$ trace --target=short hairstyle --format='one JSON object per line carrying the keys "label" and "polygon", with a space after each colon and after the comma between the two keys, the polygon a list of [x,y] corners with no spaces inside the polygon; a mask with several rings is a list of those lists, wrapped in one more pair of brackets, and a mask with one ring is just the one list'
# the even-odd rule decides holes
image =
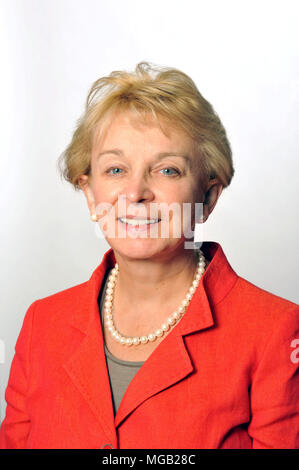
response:
{"label": "short hairstyle", "polygon": [[192,79],[184,73],[174,68],[154,66],[146,62],[141,62],[136,67],[134,72],[116,71],[95,81],[91,87],[86,100],[85,110],[78,122],[70,143],[59,158],[58,165],[61,176],[73,185],[75,190],[80,190],[79,175],[88,175],[91,171],[91,150],[95,131],[108,116],[112,116],[118,111],[130,111],[138,117],[146,119],[150,114],[159,123],[161,118],[185,131],[197,144],[199,155],[202,159],[202,164],[208,179],[218,179],[224,188],[229,185],[234,174],[231,148],[223,125],[212,106],[200,93]]}

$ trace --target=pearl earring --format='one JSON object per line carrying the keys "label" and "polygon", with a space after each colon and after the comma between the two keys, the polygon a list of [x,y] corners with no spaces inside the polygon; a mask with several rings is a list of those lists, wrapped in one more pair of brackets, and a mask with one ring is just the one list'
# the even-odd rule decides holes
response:
{"label": "pearl earring", "polygon": [[90,217],[93,222],[96,222],[97,220],[97,214],[94,213],[93,215],[92,213]]}

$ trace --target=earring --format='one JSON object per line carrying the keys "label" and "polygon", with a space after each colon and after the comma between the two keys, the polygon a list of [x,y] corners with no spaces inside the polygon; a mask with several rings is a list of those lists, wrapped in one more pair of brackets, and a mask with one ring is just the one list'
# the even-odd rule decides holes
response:
{"label": "earring", "polygon": [[97,220],[97,214],[94,213],[93,215],[92,213],[90,217],[93,222],[96,222]]}

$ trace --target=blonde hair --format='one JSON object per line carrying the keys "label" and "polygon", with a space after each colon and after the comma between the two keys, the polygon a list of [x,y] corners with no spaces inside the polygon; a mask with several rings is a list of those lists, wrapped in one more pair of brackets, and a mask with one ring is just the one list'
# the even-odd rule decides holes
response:
{"label": "blonde hair", "polygon": [[59,158],[58,165],[61,176],[73,185],[76,190],[80,189],[79,176],[83,174],[88,175],[91,171],[91,151],[93,139],[96,128],[100,127],[106,117],[112,117],[116,111],[123,111],[128,110],[139,117],[145,119],[150,115],[159,123],[159,117],[182,129],[195,141],[208,179],[218,179],[224,188],[229,185],[234,173],[231,148],[224,128],[218,116],[209,102],[201,95],[192,79],[184,73],[174,68],[158,67],[142,61],[136,67],[135,72],[114,71],[109,76],[101,78],[94,82],[89,92],[86,100],[85,111],[79,120],[69,145]]}

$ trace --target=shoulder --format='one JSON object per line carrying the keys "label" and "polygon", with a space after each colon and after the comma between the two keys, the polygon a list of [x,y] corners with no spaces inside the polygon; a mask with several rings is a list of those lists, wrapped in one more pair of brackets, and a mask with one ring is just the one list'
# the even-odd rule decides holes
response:
{"label": "shoulder", "polygon": [[83,305],[87,305],[89,297],[89,281],[84,282],[36,300],[31,304],[28,310],[32,315],[33,319],[32,322],[34,327],[38,329],[51,328],[49,329],[62,327],[72,319],[76,312],[80,311]]}
{"label": "shoulder", "polygon": [[265,309],[265,308],[275,314],[282,311],[295,309],[299,309],[299,305],[289,300],[271,292],[264,289],[256,285],[242,277],[238,276],[238,280],[235,285],[234,292],[235,298],[248,306],[248,308]]}
{"label": "shoulder", "polygon": [[234,357],[238,357],[245,368],[251,371],[252,376],[264,357],[268,364],[273,366],[282,356],[285,364],[288,364],[295,344],[295,339],[299,337],[299,307],[296,303],[268,291],[239,276],[237,280],[227,295],[215,307],[215,321],[218,328],[219,338],[224,338],[226,351],[230,348],[234,353]]}
{"label": "shoulder", "polygon": [[78,300],[85,294],[88,283],[86,280],[85,282],[78,284],[57,292],[36,300],[39,306],[46,308],[50,308],[54,306],[67,306],[71,303],[72,304]]}
{"label": "shoulder", "polygon": [[241,315],[245,321],[249,330],[255,330],[259,329],[260,331],[289,328],[292,330],[297,329],[299,324],[299,305],[289,300],[268,291],[239,276],[238,279],[230,293],[227,299],[228,303],[239,317]]}

